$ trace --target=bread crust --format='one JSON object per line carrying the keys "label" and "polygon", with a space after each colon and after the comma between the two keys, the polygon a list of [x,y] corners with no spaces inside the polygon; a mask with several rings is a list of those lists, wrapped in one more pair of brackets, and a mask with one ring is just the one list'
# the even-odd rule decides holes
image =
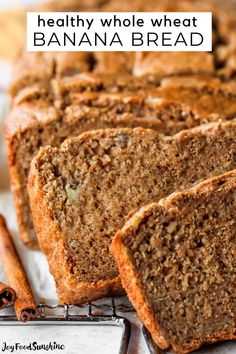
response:
{"label": "bread crust", "polygon": [[[213,189],[215,184],[223,181],[228,178],[236,178],[236,170],[233,170],[222,175],[214,177],[204,181],[193,187],[188,191],[172,193],[169,197],[161,199],[158,203],[153,203],[143,207],[133,215],[131,217],[125,224],[123,228],[117,232],[111,243],[110,250],[116,261],[121,278],[122,283],[130,300],[134,306],[140,318],[151,334],[154,342],[162,349],[166,349],[171,346],[167,335],[158,324],[158,315],[155,317],[154,313],[146,298],[140,281],[137,276],[127,250],[122,241],[123,238],[127,237],[135,231],[144,220],[153,214],[158,209],[164,208],[174,213],[176,208],[171,205],[175,203],[185,195],[201,193],[205,194]],[[211,336],[205,336],[204,340],[198,340],[192,341],[192,343],[183,347],[175,345],[171,348],[178,354],[185,354],[196,350],[205,344],[211,344],[219,341],[232,340],[236,340],[236,333],[224,331],[220,332],[216,332]]]}
{"label": "bread crust", "polygon": [[131,263],[126,249],[123,245],[121,240],[123,235],[126,233],[129,233],[130,227],[133,229],[133,222],[138,223],[139,217],[147,217],[152,211],[152,205],[147,208],[143,208],[132,216],[127,222],[122,230],[117,232],[111,244],[110,251],[114,257],[117,263],[118,269],[122,277],[122,283],[127,293],[130,300],[136,309],[141,320],[145,325],[149,331],[152,335],[153,339],[158,346],[162,349],[166,349],[169,347],[169,343],[163,331],[157,323],[153,312],[151,308],[148,304],[144,293],[143,293],[141,285],[139,279],[135,275],[135,271]]}
{"label": "bread crust", "polygon": [[38,182],[37,175],[35,172],[35,167],[33,162],[29,180],[29,193],[31,204],[35,206],[32,210],[36,230],[39,237],[38,238],[40,247],[47,257],[48,258],[49,268],[54,277],[56,283],[59,303],[62,304],[79,304],[84,303],[107,296],[120,296],[125,294],[119,277],[109,280],[95,282],[91,283],[85,282],[78,282],[72,274],[70,268],[69,255],[65,247],[65,237],[61,231],[58,224],[54,221],[44,197],[44,194]]}

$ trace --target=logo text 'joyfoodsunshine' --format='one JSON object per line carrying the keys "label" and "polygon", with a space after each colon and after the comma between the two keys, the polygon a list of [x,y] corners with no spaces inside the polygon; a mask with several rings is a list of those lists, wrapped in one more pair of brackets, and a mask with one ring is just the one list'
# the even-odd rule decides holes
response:
{"label": "logo text 'joyfoodsunshine'", "polygon": [[22,351],[26,352],[27,351],[50,351],[61,350],[61,351],[65,350],[65,345],[58,343],[54,342],[50,342],[46,344],[44,343],[37,343],[36,341],[26,344],[20,343],[18,342],[13,344],[9,344],[5,342],[2,342],[1,348],[1,352],[8,352],[13,353],[18,351]]}

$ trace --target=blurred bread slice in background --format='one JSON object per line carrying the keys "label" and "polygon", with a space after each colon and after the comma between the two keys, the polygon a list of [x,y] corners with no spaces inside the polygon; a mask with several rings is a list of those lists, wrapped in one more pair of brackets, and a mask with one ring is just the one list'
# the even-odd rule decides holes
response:
{"label": "blurred bread slice in background", "polygon": [[1,34],[0,39],[0,60],[2,60],[10,62],[14,61],[23,44],[24,40],[26,21],[26,10],[21,8],[11,8],[13,9],[5,10],[0,12],[0,30]]}
{"label": "blurred bread slice in background", "polygon": [[[27,7],[14,7],[4,10],[0,11],[0,61],[12,62],[16,59],[18,55],[25,43],[26,19],[26,15],[27,11],[77,11],[95,11],[105,0],[66,0],[68,1],[60,0],[51,0],[53,1],[44,2],[35,6]],[[24,2],[22,0],[22,5]]]}

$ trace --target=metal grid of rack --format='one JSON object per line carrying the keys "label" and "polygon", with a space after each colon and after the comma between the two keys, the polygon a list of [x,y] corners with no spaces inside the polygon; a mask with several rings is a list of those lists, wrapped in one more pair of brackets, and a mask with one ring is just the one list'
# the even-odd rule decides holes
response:
{"label": "metal grid of rack", "polygon": [[155,344],[152,339],[150,332],[147,330],[145,326],[143,326],[142,329],[143,335],[145,339],[148,349],[150,353],[151,354],[165,354],[166,352],[162,350],[156,345]]}
{"label": "metal grid of rack", "polygon": [[128,319],[120,315],[122,313],[134,311],[133,307],[131,305],[121,304],[116,304],[114,299],[109,299],[106,303],[98,304],[93,302],[83,305],[56,305],[38,304],[39,313],[40,313],[38,318],[25,324],[18,321],[16,316],[13,312],[12,306],[8,306],[7,312],[2,312],[0,315],[0,326],[18,326],[25,325],[29,326],[36,325],[67,325],[71,324],[78,325],[99,325],[114,326],[122,328],[122,333],[120,345],[118,353],[121,354],[127,354],[131,331],[131,326]]}

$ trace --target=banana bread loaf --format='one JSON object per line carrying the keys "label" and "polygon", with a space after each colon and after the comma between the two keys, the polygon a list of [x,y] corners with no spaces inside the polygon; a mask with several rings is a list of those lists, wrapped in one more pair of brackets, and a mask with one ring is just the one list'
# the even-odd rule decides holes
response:
{"label": "banana bread loaf", "polygon": [[236,120],[223,123],[213,123],[179,133],[173,137],[165,137],[152,130],[140,128],[107,129],[88,132],[64,142],[60,148],[44,147],[33,160],[29,180],[29,192],[34,220],[41,248],[47,257],[50,269],[55,279],[60,303],[81,303],[119,291],[121,288],[115,261],[108,251],[112,238],[124,223],[125,218],[130,211],[168,195],[174,191],[184,189],[201,180],[236,168]]}
{"label": "banana bread loaf", "polygon": [[[166,134],[174,134],[183,129],[190,128],[206,122],[235,117],[236,109],[235,79],[236,59],[235,21],[236,4],[230,0],[226,3],[218,0],[204,0],[182,1],[162,0],[134,1],[98,0],[82,1],[70,0],[67,5],[69,10],[74,8],[82,11],[213,11],[213,38],[214,44],[212,52],[169,53],[99,53],[67,52],[55,53],[23,53],[16,65],[10,90],[13,108],[6,122],[5,132],[7,143],[12,189],[16,206],[21,237],[28,246],[37,247],[26,187],[30,162],[41,146],[49,145],[58,146],[66,138],[77,135],[87,130],[100,128],[131,127],[146,127],[155,129]],[[178,73],[179,77],[171,77]]]}
{"label": "banana bread loaf", "polygon": [[[8,158],[11,175],[11,181],[22,239],[28,245],[33,247],[37,245],[26,188],[31,160],[37,153],[40,147],[46,145],[59,146],[64,139],[71,136],[76,136],[87,130],[102,128],[127,127],[142,127],[155,129],[162,133],[171,135],[185,129],[193,127],[202,123],[226,119],[232,119],[236,114],[236,86],[234,82],[227,81],[225,82],[217,78],[210,78],[195,76],[188,76],[167,78],[160,81],[159,86],[155,88],[148,86],[142,88],[140,81],[129,82],[129,91],[126,90],[125,78],[120,78],[118,87],[112,77],[104,81],[104,86],[99,85],[99,78],[81,74],[79,79],[60,79],[60,83],[53,83],[55,94],[45,94],[43,98],[38,99],[37,92],[21,92],[21,99],[18,94],[19,103],[13,109],[5,123],[5,133],[8,149]],[[90,85],[90,91],[83,91]]]}
{"label": "banana bread loaf", "polygon": [[187,353],[195,350],[205,343],[211,343],[222,340],[236,339],[236,299],[235,295],[236,279],[236,170],[225,174],[209,179],[190,189],[183,192],[174,193],[168,197],[140,209],[115,236],[112,242],[111,251],[116,259],[122,282],[130,299],[134,305],[140,318],[151,333],[153,339],[163,350],[171,347],[177,353]]}

